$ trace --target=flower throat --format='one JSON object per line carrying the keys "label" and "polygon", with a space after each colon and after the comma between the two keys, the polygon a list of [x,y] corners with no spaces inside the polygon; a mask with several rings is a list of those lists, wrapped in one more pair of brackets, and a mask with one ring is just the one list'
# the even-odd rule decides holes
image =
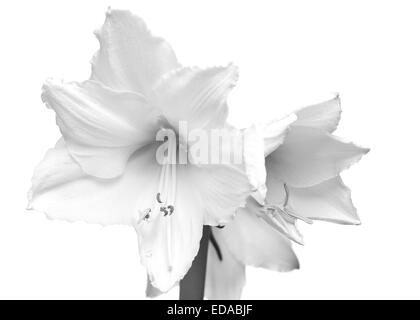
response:
{"label": "flower throat", "polygon": [[172,270],[171,261],[172,263],[172,252],[171,248],[172,236],[172,226],[171,215],[175,212],[176,188],[176,180],[177,182],[176,174],[177,144],[176,139],[167,139],[166,137],[165,141],[168,145],[165,157],[161,165],[162,165],[160,175],[158,188],[155,199],[154,209],[148,208],[141,213],[139,224],[150,222],[150,220],[158,217],[158,215],[162,215],[166,220],[167,257],[170,271]]}

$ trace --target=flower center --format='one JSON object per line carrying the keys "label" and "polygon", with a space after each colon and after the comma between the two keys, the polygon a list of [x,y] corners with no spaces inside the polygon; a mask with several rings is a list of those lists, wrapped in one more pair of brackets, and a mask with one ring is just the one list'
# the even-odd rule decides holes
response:
{"label": "flower center", "polygon": [[[301,216],[294,212],[289,203],[289,190],[286,184],[284,184],[285,194],[285,198],[283,204],[277,205],[270,204],[264,205],[259,216],[269,224],[284,234],[290,237],[290,226],[295,224],[297,219],[305,222],[309,224],[313,224],[312,220]],[[292,237],[291,239],[300,243],[298,240]]]}
{"label": "flower center", "polygon": [[284,218],[287,220],[293,220],[298,219],[303,221],[309,224],[312,224],[312,220],[309,219],[305,217],[303,217],[295,213],[291,208],[289,204],[289,190],[288,186],[284,183],[285,197],[284,202],[282,206],[278,205],[268,205],[264,206],[264,208],[268,215],[273,217],[274,216],[279,214]]}
{"label": "flower center", "polygon": [[172,236],[172,222],[171,215],[175,212],[176,186],[177,146],[176,139],[165,139],[165,143],[168,144],[167,152],[162,164],[160,175],[158,188],[155,199],[155,203],[153,208],[148,208],[140,213],[140,217],[139,224],[150,222],[152,218],[157,218],[159,214],[165,217],[165,222],[167,246],[167,257],[170,272],[172,269],[172,252],[171,248]]}

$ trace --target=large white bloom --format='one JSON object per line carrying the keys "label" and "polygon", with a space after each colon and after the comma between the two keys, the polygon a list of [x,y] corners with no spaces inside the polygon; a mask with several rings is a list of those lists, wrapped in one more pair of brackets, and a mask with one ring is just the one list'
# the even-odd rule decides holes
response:
{"label": "large white bloom", "polygon": [[[134,226],[138,233],[141,260],[146,267],[153,285],[163,291],[169,290],[187,272],[198,250],[203,225],[217,225],[229,222],[239,206],[244,205],[251,190],[247,177],[237,166],[228,164],[212,165],[201,165],[159,164],[156,160],[156,152],[159,144],[156,140],[156,133],[163,128],[176,130],[177,141],[188,141],[177,129],[179,121],[186,121],[190,129],[208,130],[225,126],[227,111],[226,97],[237,82],[238,70],[232,65],[207,69],[181,67],[167,42],[152,35],[142,20],[129,12],[110,10],[103,26],[96,34],[100,43],[100,49],[92,61],[92,74],[90,79],[81,83],[49,80],[44,84],[42,98],[47,106],[55,111],[57,122],[63,137],[54,148],[48,151],[44,159],[35,170],[29,195],[29,208],[43,212],[50,218],[101,224],[105,225],[118,224]],[[169,157],[173,159],[180,153],[176,142],[167,141]]]}
{"label": "large white bloom", "polygon": [[340,172],[358,161],[368,150],[342,140],[330,134],[337,128],[341,113],[339,97],[296,111],[296,120],[292,125],[284,138],[284,120],[271,122],[261,127],[257,131],[253,128],[256,145],[260,144],[265,151],[265,164],[260,165],[264,160],[254,161],[248,167],[248,173],[253,181],[260,181],[260,189],[248,200],[246,208],[239,209],[234,221],[222,229],[212,227],[213,239],[209,248],[206,281],[206,297],[213,299],[239,299],[245,282],[245,265],[260,267],[278,271],[288,271],[299,268],[298,260],[292,249],[290,240],[302,244],[303,240],[295,225],[298,219],[311,223],[313,219],[345,224],[360,224],[359,219],[351,200],[350,191],[343,183],[340,177]]}

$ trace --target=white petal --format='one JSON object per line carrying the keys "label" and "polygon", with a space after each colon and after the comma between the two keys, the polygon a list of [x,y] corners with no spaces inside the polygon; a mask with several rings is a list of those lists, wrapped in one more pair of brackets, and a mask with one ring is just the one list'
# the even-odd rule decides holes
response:
{"label": "white petal", "polygon": [[143,96],[127,92],[114,92],[93,81],[88,81],[81,83],[66,83],[50,80],[44,84],[42,97],[44,102],[56,112],[58,125],[66,142],[68,150],[86,173],[102,178],[111,178],[122,174],[128,159],[134,151],[154,140],[156,132],[158,117],[157,110],[147,105]]}
{"label": "white petal", "polygon": [[168,43],[164,40],[151,34],[143,20],[128,11],[116,10],[109,10],[106,15],[105,23],[99,31],[95,33],[100,43],[100,49],[94,57],[92,61],[92,74],[91,79],[97,80],[109,87],[118,90],[127,90],[148,95],[156,81],[165,73],[178,67],[179,65],[172,49]]}
{"label": "white petal", "polygon": [[[312,220],[320,220],[343,224],[361,224],[357,212],[352,202],[350,189],[343,184],[340,175],[313,186],[304,188],[288,187],[289,191],[289,206],[300,216]],[[267,182],[268,191],[267,194],[267,203],[272,204],[283,205],[285,200],[284,181],[269,175]]]}
{"label": "white petal", "polygon": [[298,118],[294,125],[301,126],[310,127],[324,130],[329,132],[333,132],[337,127],[340,120],[341,112],[340,99],[337,94],[334,98],[321,103],[309,106],[301,109],[296,112]]}
{"label": "white petal", "polygon": [[289,126],[296,120],[296,116],[293,114],[280,120],[276,120],[263,124],[254,125],[244,130],[243,134],[244,136],[244,154],[245,170],[250,182],[256,191],[252,194],[259,203],[263,204],[267,192],[265,183],[266,181],[266,174],[265,157],[279,147],[283,142],[286,136]]}
{"label": "white petal", "polygon": [[[161,214],[150,220],[142,223],[137,227],[140,251],[142,262],[147,268],[153,286],[162,291],[167,291],[185,275],[198,251],[203,224],[217,225],[226,223],[232,219],[238,207],[245,204],[246,199],[251,189],[246,176],[241,170],[234,166],[224,165],[207,165],[197,166],[191,165],[185,166],[179,165],[177,171],[177,189],[174,213],[170,216],[165,217]],[[170,226],[171,239],[168,244],[168,233],[167,226],[168,222]]]}
{"label": "white petal", "polygon": [[245,271],[245,265],[237,260],[230,252],[224,242],[223,236],[218,238],[215,238],[221,255],[222,260],[221,261],[214,246],[210,243],[209,243],[205,285],[205,297],[211,300],[239,300],[246,280]]}
{"label": "white petal", "polygon": [[267,219],[264,220],[270,224],[273,228],[277,230],[283,234],[288,238],[298,244],[302,245],[304,244],[302,235],[297,227],[297,219],[292,217],[288,218],[285,217],[280,215],[276,215],[272,221],[271,219],[271,221]]}
{"label": "white petal", "polygon": [[292,114],[288,116],[279,120],[274,120],[265,124],[260,127],[260,132],[264,139],[264,153],[266,157],[279,147],[284,141],[288,132],[288,129],[290,125],[294,124],[297,118],[295,114]]}
{"label": "white petal", "polygon": [[268,175],[272,175],[292,186],[297,187],[306,187],[315,185],[336,176],[342,171],[358,161],[363,155],[370,150],[361,148],[349,142],[345,142],[322,130],[306,127],[293,127],[289,132],[284,142],[278,149],[268,156],[266,162]]}
{"label": "white petal", "polygon": [[192,167],[191,171],[193,175],[192,177],[195,189],[199,192],[199,196],[205,211],[205,217],[204,224],[213,226],[222,225],[231,221],[235,215],[237,208],[245,206],[247,197],[249,196],[252,190],[251,186],[245,173],[238,168],[232,165],[205,165],[198,167]]}
{"label": "white petal", "polygon": [[256,126],[252,126],[244,131],[244,152],[245,170],[249,180],[254,190],[254,197],[262,203],[265,198],[266,194],[266,172],[264,152],[264,140],[262,135],[256,130],[258,130]]}
{"label": "white petal", "polygon": [[162,214],[152,215],[149,221],[143,221],[136,226],[139,240],[139,247],[142,264],[146,266],[150,280],[153,286],[163,292],[165,292],[172,288],[188,271],[199,248],[199,244],[202,234],[204,209],[198,198],[198,194],[187,169],[180,167],[177,171],[177,188],[175,205],[175,209],[172,215],[166,217]]}
{"label": "white petal", "polygon": [[[140,229],[137,224],[141,212],[155,205],[161,169],[155,158],[156,150],[156,145],[151,145],[144,147],[135,153],[128,162],[126,170],[122,176],[117,178],[104,180],[85,175],[76,162],[70,157],[65,148],[61,144],[56,149],[50,150],[44,160],[36,170],[33,180],[33,187],[29,194],[29,208],[44,212],[50,218],[71,221],[82,221],[106,225],[115,224],[136,225],[139,236],[140,256],[148,271],[154,286],[164,292],[168,290],[182,278],[188,270],[198,250],[203,224],[204,209],[191,178],[187,175],[185,167],[177,170],[177,182],[176,209],[170,218],[172,239],[168,242],[166,225],[167,219],[160,213],[151,223],[143,224]],[[172,271],[169,273],[168,253],[169,242],[173,259],[171,261]]]}
{"label": "white petal", "polygon": [[335,177],[320,184],[306,188],[290,188],[290,195],[289,202],[292,208],[300,215],[309,219],[320,220],[344,224],[360,224],[360,222],[357,211],[352,202],[350,189],[344,185],[340,177]]}
{"label": "white petal", "polygon": [[153,201],[154,197],[152,187],[148,188],[147,186],[153,186],[154,180],[158,180],[159,174],[153,165],[156,161],[154,152],[148,152],[149,147],[145,147],[132,156],[128,164],[124,175],[115,179],[105,180],[87,176],[69,154],[63,144],[59,143],[56,148],[48,151],[44,159],[35,170],[32,182],[32,188],[29,194],[29,208],[45,213],[50,219],[59,219],[72,222],[77,221],[82,221],[104,225],[117,224],[132,225],[133,221],[137,216],[137,209],[151,204],[141,202],[148,199]]}
{"label": "white petal", "polygon": [[156,103],[162,110],[164,115],[173,127],[177,129],[180,121],[188,121],[188,130],[199,128],[219,127],[224,126],[228,111],[226,100],[229,93],[236,83],[238,76],[238,68],[232,65],[225,67],[218,67],[206,69],[194,68],[182,68],[165,76],[163,80],[157,85],[155,92]]}
{"label": "white petal", "polygon": [[[261,210],[260,206],[257,205],[253,199],[249,199],[247,203],[247,209],[251,211],[262,217],[262,219],[272,227],[286,236],[291,240],[299,244],[303,244],[303,240],[302,236],[297,228],[296,219],[291,217],[286,218],[279,214],[275,214],[274,216],[270,216],[267,212]],[[266,183],[267,187],[267,192],[265,202],[268,205],[276,205],[282,208],[285,204],[286,193],[285,192],[284,181],[282,181],[272,174],[268,174]],[[290,186],[289,191],[290,193]]]}
{"label": "white petal", "polygon": [[234,257],[246,265],[265,268],[278,271],[290,271],[299,268],[299,264],[296,256],[292,249],[290,241],[283,235],[271,227],[255,214],[246,208],[244,209],[239,209],[234,221],[227,225],[223,229],[213,230],[217,239],[223,238],[228,248]]}
{"label": "white petal", "polygon": [[[266,223],[271,227],[279,232],[285,236],[289,239],[299,244],[303,245],[303,238],[297,227],[297,219],[294,217],[277,213],[271,212],[263,208],[258,201],[253,197],[249,197],[246,206],[246,210],[253,213]],[[284,201],[282,198],[282,202],[270,202],[272,195],[273,188],[270,188],[268,190],[266,201],[267,205],[273,205],[278,204],[281,208]],[[272,186],[269,183],[268,185],[270,187]]]}

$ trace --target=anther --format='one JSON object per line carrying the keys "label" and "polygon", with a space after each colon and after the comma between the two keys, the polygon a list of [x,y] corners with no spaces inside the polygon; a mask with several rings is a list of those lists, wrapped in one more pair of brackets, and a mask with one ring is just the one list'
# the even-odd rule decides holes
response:
{"label": "anther", "polygon": [[149,208],[146,209],[142,211],[140,210],[138,210],[138,212],[140,216],[138,222],[139,223],[140,223],[140,219],[144,221],[148,221],[150,218],[150,213],[153,211]]}
{"label": "anther", "polygon": [[160,191],[158,194],[157,192],[156,198],[159,203],[161,204],[164,202],[161,200],[161,196]]}
{"label": "anther", "polygon": [[169,205],[168,204],[167,209],[169,209],[169,215],[173,215],[172,214],[174,211],[174,206],[170,205]]}

